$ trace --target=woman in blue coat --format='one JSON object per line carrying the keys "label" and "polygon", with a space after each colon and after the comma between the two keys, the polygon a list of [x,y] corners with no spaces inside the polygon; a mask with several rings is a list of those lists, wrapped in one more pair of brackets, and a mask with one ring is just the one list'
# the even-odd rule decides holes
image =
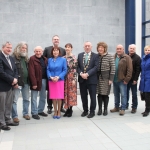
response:
{"label": "woman in blue coat", "polygon": [[61,115],[60,111],[61,107],[62,99],[64,99],[64,79],[67,72],[67,63],[65,58],[61,57],[61,53],[59,48],[56,49],[52,48],[51,55],[53,57],[48,59],[47,74],[49,81],[49,99],[52,99],[54,108],[54,114],[53,118],[55,119],[59,119]]}
{"label": "woman in blue coat", "polygon": [[144,112],[142,113],[143,115],[143,117],[145,117],[149,115],[150,109],[150,46],[148,45],[149,46],[145,46],[144,51],[145,54],[143,58],[142,57],[141,68],[141,77],[139,90],[144,93],[145,101],[145,107],[146,107]]}

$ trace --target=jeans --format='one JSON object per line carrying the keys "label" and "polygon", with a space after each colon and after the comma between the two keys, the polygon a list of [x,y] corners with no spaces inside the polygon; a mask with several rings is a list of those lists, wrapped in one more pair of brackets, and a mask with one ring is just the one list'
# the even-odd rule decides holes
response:
{"label": "jeans", "polygon": [[[46,86],[47,82],[46,84],[46,79],[42,79],[42,86],[40,91],[31,90],[31,114],[33,115],[37,115],[39,113],[43,112],[45,107],[46,97]],[[39,93],[39,103],[37,108],[37,103],[38,91]]]}
{"label": "jeans", "polygon": [[114,97],[115,103],[115,108],[119,108],[120,102],[120,94],[121,96],[121,109],[124,110],[126,109],[127,99],[127,85],[125,84],[121,81],[122,82],[113,82]]}
{"label": "jeans", "polygon": [[30,104],[29,99],[29,85],[27,84],[25,84],[24,87],[23,86],[20,90],[19,88],[15,89],[14,90],[14,98],[12,108],[12,118],[18,118],[17,107],[17,102],[20,95],[20,91],[22,93],[23,103],[23,116],[28,115],[29,107],[29,102]]}
{"label": "jeans", "polygon": [[132,94],[132,108],[137,109],[138,102],[137,93],[137,84],[131,84],[134,82],[130,81],[129,82],[127,86],[127,103],[126,107],[128,108],[129,104],[129,96],[130,98],[129,94],[131,88]]}

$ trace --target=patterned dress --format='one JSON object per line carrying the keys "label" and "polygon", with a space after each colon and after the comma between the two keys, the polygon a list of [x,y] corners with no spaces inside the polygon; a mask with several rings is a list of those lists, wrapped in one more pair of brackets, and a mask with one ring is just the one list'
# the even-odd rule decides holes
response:
{"label": "patterned dress", "polygon": [[99,55],[100,59],[98,71],[99,80],[97,86],[97,94],[104,95],[109,95],[110,93],[111,84],[110,86],[109,84],[109,80],[113,81],[115,72],[115,70],[114,57],[111,55],[107,53],[103,55],[104,56]]}
{"label": "patterned dress", "polygon": [[[68,109],[68,107],[72,106],[76,106],[77,104],[77,69],[76,71],[77,67],[77,60],[75,56],[74,55],[72,56],[68,56],[70,57],[64,56],[67,60],[67,65],[68,69],[67,67],[68,70],[65,81],[65,97],[64,101],[65,103],[64,108],[67,109]],[[74,81],[75,81],[75,84],[71,83]]]}

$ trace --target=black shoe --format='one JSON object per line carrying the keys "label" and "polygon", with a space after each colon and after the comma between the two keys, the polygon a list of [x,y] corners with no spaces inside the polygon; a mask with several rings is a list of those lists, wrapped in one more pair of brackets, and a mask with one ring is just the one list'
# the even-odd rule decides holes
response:
{"label": "black shoe", "polygon": [[86,117],[89,118],[93,118],[95,115],[95,113],[91,113]]}
{"label": "black shoe", "polygon": [[11,128],[6,125],[5,125],[0,128],[2,130],[3,130],[7,131],[11,129]]}
{"label": "black shoe", "polygon": [[49,116],[45,113],[43,112],[37,114],[44,117],[45,117]]}
{"label": "black shoe", "polygon": [[103,116],[106,116],[108,114],[107,109],[104,109]]}
{"label": "black shoe", "polygon": [[18,126],[20,124],[18,123],[10,122],[12,123],[6,123],[7,126]]}
{"label": "black shoe", "polygon": [[87,116],[88,114],[89,113],[84,111],[81,115],[83,117]]}
{"label": "black shoe", "polygon": [[48,109],[47,113],[50,114],[52,113],[52,108],[48,108]]}
{"label": "black shoe", "polygon": [[32,115],[32,118],[39,120],[41,118],[37,115]]}
{"label": "black shoe", "polygon": [[70,117],[72,116],[73,110],[69,110],[69,112],[67,116]]}
{"label": "black shoe", "polygon": [[61,112],[63,113],[67,112],[62,108],[61,107]]}
{"label": "black shoe", "polygon": [[64,115],[63,116],[63,117],[67,117],[69,112],[69,109],[67,109]]}
{"label": "black shoe", "polygon": [[149,114],[149,112],[144,112],[143,117],[147,117]]}
{"label": "black shoe", "polygon": [[97,115],[101,115],[102,113],[102,109],[99,109]]}

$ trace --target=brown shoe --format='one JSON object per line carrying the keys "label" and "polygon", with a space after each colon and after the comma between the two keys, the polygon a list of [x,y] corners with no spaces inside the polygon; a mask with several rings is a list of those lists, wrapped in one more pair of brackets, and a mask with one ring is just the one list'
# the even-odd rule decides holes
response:
{"label": "brown shoe", "polygon": [[136,113],[136,109],[134,108],[132,108],[131,113]]}
{"label": "brown shoe", "polygon": [[26,120],[30,120],[30,116],[29,115],[26,115],[22,117],[26,119]]}
{"label": "brown shoe", "polygon": [[123,115],[125,114],[125,110],[120,110],[120,113],[118,114]]}
{"label": "brown shoe", "polygon": [[114,108],[109,111],[113,113],[114,112],[119,112],[119,108]]}
{"label": "brown shoe", "polygon": [[19,123],[21,121],[17,118],[13,118],[13,122],[15,123]]}

